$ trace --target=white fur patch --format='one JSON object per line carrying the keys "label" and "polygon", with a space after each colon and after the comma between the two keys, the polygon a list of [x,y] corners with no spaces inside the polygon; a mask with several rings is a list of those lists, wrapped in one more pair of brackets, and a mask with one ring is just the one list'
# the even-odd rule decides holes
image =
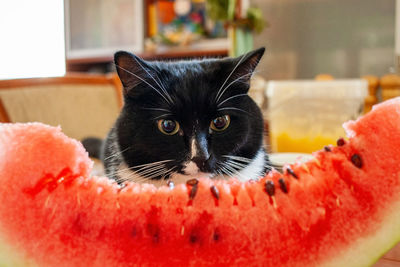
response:
{"label": "white fur patch", "polygon": [[263,174],[265,165],[265,153],[261,148],[256,155],[256,157],[251,161],[249,165],[240,171],[238,176],[237,178],[241,181],[255,180],[257,179]]}
{"label": "white fur patch", "polygon": [[193,138],[191,142],[191,158],[194,158],[197,154],[196,140]]}
{"label": "white fur patch", "polygon": [[197,164],[192,161],[188,162],[184,167],[183,170],[185,174],[190,175],[194,175],[198,173],[199,172],[199,168],[198,168]]}

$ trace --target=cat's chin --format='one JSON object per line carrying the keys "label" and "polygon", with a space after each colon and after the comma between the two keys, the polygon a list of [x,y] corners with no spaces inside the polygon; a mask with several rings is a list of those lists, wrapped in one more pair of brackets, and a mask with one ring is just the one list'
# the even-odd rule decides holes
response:
{"label": "cat's chin", "polygon": [[175,173],[171,174],[168,180],[168,181],[172,181],[175,185],[180,184],[186,183],[189,180],[193,179],[212,178],[214,175],[210,173],[196,172],[198,173],[190,174],[185,174]]}
{"label": "cat's chin", "polygon": [[157,187],[166,186],[167,186],[169,181],[173,182],[174,185],[183,184],[184,184],[189,180],[194,179],[211,178],[215,178],[216,176],[210,173],[206,173],[198,172],[199,173],[188,175],[177,173],[172,173],[168,179],[152,180],[141,180],[139,179],[134,182],[140,183],[144,183],[151,184]]}

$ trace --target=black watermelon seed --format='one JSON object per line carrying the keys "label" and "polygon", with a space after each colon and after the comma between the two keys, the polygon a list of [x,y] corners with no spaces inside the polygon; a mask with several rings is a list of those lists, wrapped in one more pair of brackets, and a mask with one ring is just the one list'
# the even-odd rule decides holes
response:
{"label": "black watermelon seed", "polygon": [[198,188],[197,184],[194,184],[191,189],[190,191],[189,198],[191,200],[193,200],[195,197],[197,193]]}
{"label": "black watermelon seed", "polygon": [[287,167],[286,169],[288,173],[294,177],[294,178],[298,179],[298,177],[290,167]]}
{"label": "black watermelon seed", "polygon": [[288,193],[287,187],[285,182],[283,178],[281,178],[278,180],[280,185],[281,190],[285,193]]}
{"label": "black watermelon seed", "polygon": [[345,142],[344,138],[339,138],[337,141],[337,146],[341,146],[345,145],[346,141]]}
{"label": "black watermelon seed", "polygon": [[274,181],[268,180],[265,184],[265,189],[266,191],[269,196],[274,196],[275,194],[275,186],[273,182]]}
{"label": "black watermelon seed", "polygon": [[167,182],[168,187],[171,189],[175,188],[174,187],[174,184],[171,180]]}
{"label": "black watermelon seed", "polygon": [[154,244],[155,243],[159,243],[160,239],[159,233],[157,231],[153,236],[152,240]]}
{"label": "black watermelon seed", "polygon": [[219,200],[219,191],[217,187],[213,185],[213,186],[210,187],[210,190],[213,196],[218,200]]}
{"label": "black watermelon seed", "polygon": [[196,179],[191,179],[187,181],[186,184],[192,186],[197,185],[198,184],[198,180]]}
{"label": "black watermelon seed", "polygon": [[324,150],[327,152],[331,152],[331,148],[327,146],[324,146]]}
{"label": "black watermelon seed", "polygon": [[137,231],[136,227],[133,227],[131,231],[131,235],[132,237],[136,237],[137,235]]}
{"label": "black watermelon seed", "polygon": [[194,244],[195,243],[196,243],[198,239],[196,235],[192,234],[191,234],[189,238],[190,242]]}
{"label": "black watermelon seed", "polygon": [[351,161],[357,168],[362,168],[363,164],[362,160],[360,156],[361,155],[355,154],[353,156],[352,154]]}
{"label": "black watermelon seed", "polygon": [[220,234],[218,230],[215,230],[214,234],[213,235],[213,240],[215,241],[219,241],[220,239]]}

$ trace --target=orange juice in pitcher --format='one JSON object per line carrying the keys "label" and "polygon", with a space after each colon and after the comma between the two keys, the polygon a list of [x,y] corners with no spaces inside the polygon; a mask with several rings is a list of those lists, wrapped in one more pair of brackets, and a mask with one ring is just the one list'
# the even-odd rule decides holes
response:
{"label": "orange juice in pitcher", "polygon": [[357,118],[362,112],[365,98],[367,94],[367,82],[360,79],[350,79],[348,80],[316,81],[312,80],[270,81],[267,88],[268,107],[267,118],[269,126],[269,133],[270,147],[272,152],[299,152],[308,153],[320,149],[329,144],[335,144],[337,139],[346,135],[341,125],[346,121]]}

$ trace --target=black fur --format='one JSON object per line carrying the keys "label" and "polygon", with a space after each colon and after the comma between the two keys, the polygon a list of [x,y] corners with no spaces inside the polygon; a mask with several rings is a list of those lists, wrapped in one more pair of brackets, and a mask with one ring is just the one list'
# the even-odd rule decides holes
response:
{"label": "black fur", "polygon": [[[127,52],[116,52],[115,57],[115,62],[119,76],[124,86],[124,106],[103,147],[102,155],[107,175],[112,178],[118,180],[117,170],[120,164],[124,163],[135,171],[134,166],[165,160],[173,160],[164,164],[166,169],[174,168],[176,172],[183,173],[183,164],[190,160],[192,137],[197,141],[198,158],[193,159],[202,172],[216,173],[220,165],[227,160],[223,155],[231,155],[253,159],[262,148],[263,142],[263,118],[260,110],[253,100],[247,95],[251,75],[264,52],[264,47],[237,58],[231,59],[217,59],[168,63],[162,62],[147,62]],[[181,129],[177,134],[169,136],[162,133],[158,128],[157,123],[158,119],[170,119],[179,122]],[[230,125],[225,131],[219,132],[210,131],[210,123],[214,118],[228,114],[231,119]],[[223,94],[220,89],[225,81],[224,87],[229,86]],[[168,178],[160,174],[150,179]]]}
{"label": "black fur", "polygon": [[82,140],[82,144],[85,148],[89,154],[90,157],[96,158],[100,158],[101,152],[102,140],[98,138],[93,137],[89,137]]}

